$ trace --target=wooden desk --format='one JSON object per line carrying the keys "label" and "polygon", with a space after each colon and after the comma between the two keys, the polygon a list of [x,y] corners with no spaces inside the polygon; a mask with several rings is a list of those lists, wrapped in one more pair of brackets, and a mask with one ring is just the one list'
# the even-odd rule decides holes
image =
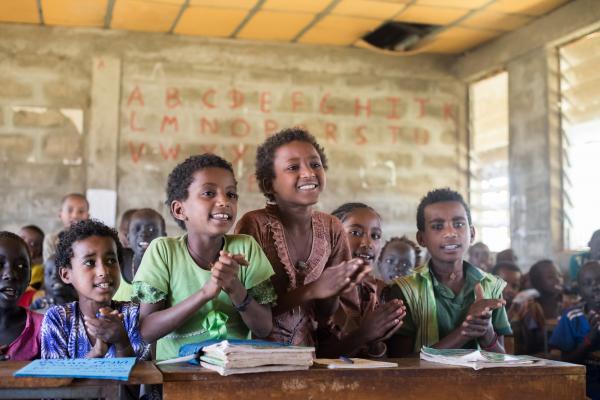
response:
{"label": "wooden desk", "polygon": [[184,363],[159,366],[163,374],[163,392],[164,400],[192,399],[197,398],[204,400],[244,399],[257,400],[288,400],[303,399],[351,400],[400,399],[404,400],[467,399],[534,399],[538,400],[571,399],[585,399],[585,367],[550,360],[544,365],[529,367],[494,368],[477,371],[471,369],[432,363],[413,358],[393,360],[399,363],[399,367],[390,369],[334,370],[315,368],[305,371],[235,375],[223,377],[214,372]]}
{"label": "wooden desk", "polygon": [[13,361],[1,361],[0,366],[0,399],[64,398],[96,398],[119,399],[121,386],[125,384],[135,385],[144,384],[162,384],[162,375],[152,362],[139,362],[135,365],[127,382],[112,380],[86,379],[60,378],[41,378],[13,377],[14,372],[25,366],[29,362]]}

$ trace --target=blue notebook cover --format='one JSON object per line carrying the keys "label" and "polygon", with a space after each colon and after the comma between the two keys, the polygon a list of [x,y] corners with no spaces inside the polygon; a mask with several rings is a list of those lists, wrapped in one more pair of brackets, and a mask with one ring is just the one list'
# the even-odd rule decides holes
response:
{"label": "blue notebook cover", "polygon": [[[217,339],[208,340],[196,343],[192,343],[181,346],[179,352],[180,357],[192,355],[197,356],[187,363],[198,365],[200,365],[199,358],[202,354],[202,348],[211,345],[221,342],[223,340]],[[275,346],[278,347],[285,347],[288,345],[281,343],[259,340],[230,339],[229,339],[225,339],[232,344],[247,345],[271,347]]]}
{"label": "blue notebook cover", "polygon": [[35,377],[58,378],[66,377],[75,378],[106,379],[119,380],[124,381],[128,380],[130,373],[136,361],[136,357],[129,357],[127,358],[103,358],[81,359],[52,359],[34,360],[23,368],[14,373],[14,377]]}

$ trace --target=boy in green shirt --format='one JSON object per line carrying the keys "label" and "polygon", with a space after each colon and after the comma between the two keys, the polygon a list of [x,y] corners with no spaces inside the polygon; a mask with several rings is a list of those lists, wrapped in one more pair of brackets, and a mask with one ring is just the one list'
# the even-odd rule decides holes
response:
{"label": "boy in green shirt", "polygon": [[428,193],[421,201],[417,210],[417,240],[420,246],[426,247],[431,258],[428,264],[417,268],[412,275],[398,278],[389,293],[389,297],[402,299],[407,307],[407,314],[397,334],[388,341],[388,356],[395,357],[420,351],[421,346],[441,348],[481,348],[488,351],[504,352],[503,336],[511,333],[502,297],[502,291],[506,283],[500,279],[475,267],[464,260],[465,255],[475,236],[475,231],[471,220],[470,209],[460,194],[450,189],[437,189]]}

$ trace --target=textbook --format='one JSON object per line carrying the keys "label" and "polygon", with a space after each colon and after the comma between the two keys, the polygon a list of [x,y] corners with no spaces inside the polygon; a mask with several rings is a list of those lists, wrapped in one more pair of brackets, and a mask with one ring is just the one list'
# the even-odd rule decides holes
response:
{"label": "textbook", "polygon": [[21,369],[14,373],[14,377],[40,377],[53,378],[66,377],[75,378],[108,379],[126,381],[128,380],[132,369],[136,361],[136,357],[129,357],[125,358],[102,358],[80,359],[39,359],[31,362]]}
{"label": "textbook", "polygon": [[330,369],[361,369],[384,368],[391,368],[399,366],[394,362],[381,361],[377,361],[359,358],[340,358],[336,359],[315,359],[315,364],[323,365]]}
{"label": "textbook", "polygon": [[206,368],[217,371],[222,375],[272,371],[285,371],[307,369],[313,364],[314,347],[294,346],[259,340],[224,340],[220,341],[210,341],[182,346],[179,353],[180,358],[174,360],[182,361],[187,359],[189,363],[199,364]]}
{"label": "textbook", "polygon": [[478,370],[486,368],[501,367],[512,367],[543,364],[543,360],[534,357],[522,355],[518,356],[470,349],[438,349],[422,346],[420,356],[422,360],[444,364],[469,367]]}

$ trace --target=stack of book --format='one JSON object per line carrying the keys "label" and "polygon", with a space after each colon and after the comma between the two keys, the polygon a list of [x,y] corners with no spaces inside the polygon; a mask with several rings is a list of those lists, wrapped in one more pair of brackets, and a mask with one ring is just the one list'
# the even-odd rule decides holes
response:
{"label": "stack of book", "polygon": [[451,365],[464,366],[477,370],[485,368],[500,367],[511,367],[543,364],[543,360],[534,357],[523,355],[518,356],[470,349],[437,349],[423,346],[420,353],[421,360]]}
{"label": "stack of book", "polygon": [[200,362],[201,366],[216,371],[223,376],[227,375],[260,372],[307,370],[313,363],[314,347],[289,346],[276,343],[256,340],[242,341],[231,341],[226,340],[203,347]]}

